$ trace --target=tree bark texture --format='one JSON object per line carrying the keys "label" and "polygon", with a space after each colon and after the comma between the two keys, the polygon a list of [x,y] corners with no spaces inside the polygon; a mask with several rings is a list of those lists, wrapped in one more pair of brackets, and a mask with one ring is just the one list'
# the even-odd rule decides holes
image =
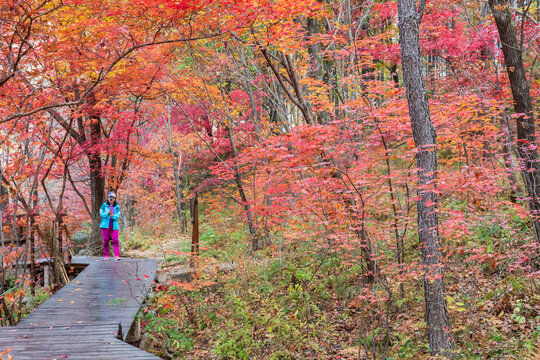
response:
{"label": "tree bark texture", "polygon": [[90,148],[87,153],[90,169],[90,183],[91,201],[92,223],[92,230],[89,248],[94,254],[98,254],[100,252],[102,241],[101,232],[99,226],[101,219],[98,211],[105,200],[105,178],[103,175],[101,153],[95,149],[95,147],[101,138],[101,126],[98,114],[92,114],[90,121]]}
{"label": "tree bark texture", "polygon": [[489,4],[495,20],[501,42],[505,64],[510,83],[514,104],[515,111],[518,115],[516,119],[517,125],[517,148],[528,197],[532,223],[536,241],[540,243],[540,172],[538,168],[538,156],[535,132],[535,122],[529,84],[522,57],[523,53],[521,45],[518,41],[517,30],[512,20],[512,15],[507,0],[489,0]]}
{"label": "tree bark texture", "polygon": [[436,131],[431,121],[422,70],[419,40],[419,22],[421,17],[416,8],[415,0],[398,0],[398,9],[401,55],[404,79],[414,140],[417,151],[416,160],[418,169],[418,187],[417,216],[418,234],[421,251],[422,264],[424,268],[423,280],[429,343],[432,355],[444,356],[452,358],[454,345],[450,330],[450,324],[444,292],[445,292],[438,226],[438,216],[436,210],[437,196],[434,190],[436,183],[437,170]]}

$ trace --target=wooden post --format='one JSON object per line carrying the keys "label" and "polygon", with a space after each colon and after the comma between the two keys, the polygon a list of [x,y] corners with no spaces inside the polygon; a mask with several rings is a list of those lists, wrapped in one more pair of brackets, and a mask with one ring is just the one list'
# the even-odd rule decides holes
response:
{"label": "wooden post", "polygon": [[191,257],[191,262],[190,260],[191,267],[195,267],[196,263],[196,259],[198,258],[199,252],[199,227],[198,204],[198,195],[196,192],[194,196],[190,201],[190,211],[192,219],[192,234]]}

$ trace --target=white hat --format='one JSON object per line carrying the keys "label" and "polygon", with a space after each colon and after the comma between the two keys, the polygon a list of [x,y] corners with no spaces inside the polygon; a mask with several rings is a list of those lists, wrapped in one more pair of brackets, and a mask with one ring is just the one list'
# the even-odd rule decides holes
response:
{"label": "white hat", "polygon": [[108,196],[108,197],[112,197],[116,198],[116,195],[113,191],[109,191]]}

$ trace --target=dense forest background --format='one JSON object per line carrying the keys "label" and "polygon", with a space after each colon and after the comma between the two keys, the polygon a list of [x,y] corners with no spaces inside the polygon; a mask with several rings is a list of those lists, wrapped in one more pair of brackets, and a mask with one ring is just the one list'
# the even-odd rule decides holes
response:
{"label": "dense forest background", "polygon": [[[163,273],[188,264],[196,269],[192,281],[173,281],[158,285],[142,314],[144,347],[165,358],[215,359],[423,359],[431,356],[466,359],[537,359],[540,327],[540,175],[535,124],[540,87],[540,7],[538,1],[402,0],[395,1],[329,0],[4,0],[0,6],[0,189],[1,233],[0,324],[11,325],[68,279],[63,255],[81,253],[101,255],[98,211],[108,190],[116,190],[122,211],[121,238],[124,255],[161,257]],[[200,254],[192,254],[190,202],[197,197],[200,207]],[[25,264],[41,259],[53,259],[55,285],[50,287]],[[224,264],[234,264],[227,273],[208,271]]]}

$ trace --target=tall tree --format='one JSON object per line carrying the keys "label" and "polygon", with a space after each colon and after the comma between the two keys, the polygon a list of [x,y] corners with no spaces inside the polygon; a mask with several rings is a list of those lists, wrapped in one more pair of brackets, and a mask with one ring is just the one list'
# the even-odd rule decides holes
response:
{"label": "tall tree", "polygon": [[422,262],[424,269],[423,275],[426,316],[430,349],[432,354],[452,357],[452,352],[454,345],[450,330],[450,324],[444,292],[443,268],[441,262],[441,256],[437,209],[437,196],[435,190],[437,178],[437,164],[436,131],[431,120],[422,71],[419,38],[419,27],[422,17],[425,1],[420,1],[420,9],[416,9],[415,0],[398,0],[398,12],[401,54],[404,82],[406,90],[410,118],[415,145],[417,149],[416,156],[418,175],[417,223]]}
{"label": "tall tree", "polygon": [[[523,170],[522,173],[528,196],[532,222],[536,241],[540,243],[540,171],[537,166],[538,160],[537,142],[535,132],[535,122],[529,84],[523,61],[523,40],[518,42],[517,31],[509,5],[506,0],[489,0],[489,4],[495,20],[500,40],[513,98],[517,125],[517,150]],[[526,13],[533,1],[528,1]]]}

